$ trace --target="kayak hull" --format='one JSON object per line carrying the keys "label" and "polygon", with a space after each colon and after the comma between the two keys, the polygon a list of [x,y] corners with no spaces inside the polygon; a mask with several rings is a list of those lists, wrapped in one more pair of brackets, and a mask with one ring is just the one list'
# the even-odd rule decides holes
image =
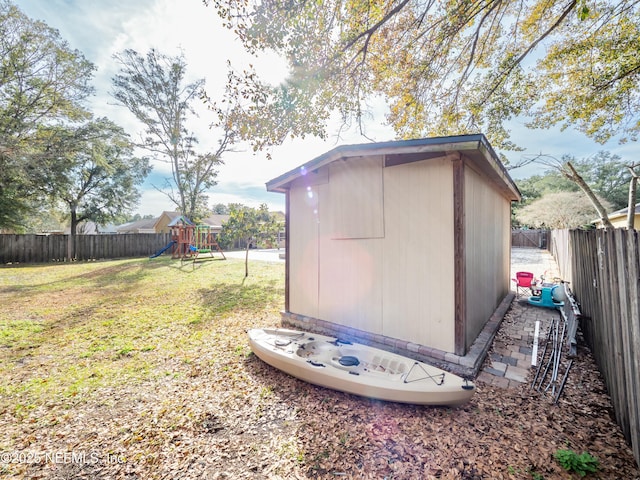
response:
{"label": "kayak hull", "polygon": [[365,345],[342,341],[337,338],[295,330],[275,328],[249,329],[248,336],[252,351],[264,362],[292,376],[312,384],[369,398],[410,404],[454,406],[463,404],[470,400],[475,391],[475,385],[471,382],[432,366],[403,356]]}

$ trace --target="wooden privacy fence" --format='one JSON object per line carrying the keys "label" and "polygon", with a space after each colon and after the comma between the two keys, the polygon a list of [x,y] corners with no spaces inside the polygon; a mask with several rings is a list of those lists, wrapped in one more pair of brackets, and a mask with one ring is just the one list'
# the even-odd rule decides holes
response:
{"label": "wooden privacy fence", "polygon": [[511,241],[512,247],[518,247],[539,248],[548,249],[548,244],[549,230],[539,229],[535,230],[523,229],[513,229],[511,235]]}
{"label": "wooden privacy fence", "polygon": [[[76,260],[91,260],[150,256],[164,247],[171,241],[171,234],[115,234],[93,235],[76,235]],[[15,263],[42,263],[56,261],[67,261],[67,248],[69,235],[25,235],[3,234],[0,237],[0,264]]]}
{"label": "wooden privacy fence", "polygon": [[581,325],[582,331],[604,378],[616,415],[616,419],[633,451],[636,461],[640,464],[640,295],[640,245],[639,232],[621,229],[587,231],[571,230],[568,236],[571,263],[572,289],[579,302],[582,314]]}
{"label": "wooden privacy fence", "polygon": [[551,230],[549,238],[549,245],[548,249],[555,259],[564,281],[571,283],[573,281],[572,252],[569,239],[570,231],[569,229],[562,229],[560,230]]}

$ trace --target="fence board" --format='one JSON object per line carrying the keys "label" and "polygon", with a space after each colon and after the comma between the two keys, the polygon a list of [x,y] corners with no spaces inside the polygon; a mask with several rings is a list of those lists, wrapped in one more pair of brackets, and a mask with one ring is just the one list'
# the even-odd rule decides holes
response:
{"label": "fence board", "polygon": [[621,322],[623,313],[620,307],[620,285],[617,280],[617,273],[622,266],[620,262],[620,253],[617,249],[617,244],[614,232],[605,231],[606,250],[607,254],[605,257],[606,261],[605,277],[608,283],[606,291],[608,308],[606,314],[607,335],[609,340],[608,347],[612,353],[610,366],[609,381],[612,386],[611,390],[617,392],[613,399],[617,422],[624,430],[627,423],[626,398],[626,388],[624,380],[624,365],[622,353]]}
{"label": "fence board", "polygon": [[[167,245],[171,239],[171,234],[107,234],[103,235],[76,235],[76,260],[92,260],[149,256]],[[0,239],[0,264],[17,263],[42,263],[54,261],[67,261],[67,253],[68,235],[27,235],[1,234]]]}
{"label": "fence board", "polygon": [[629,300],[629,315],[628,320],[629,351],[628,355],[631,360],[629,364],[630,384],[636,387],[631,389],[630,428],[630,438],[635,438],[636,442],[632,446],[637,463],[640,465],[640,390],[638,382],[640,378],[640,276],[640,244],[638,240],[638,230],[628,231],[627,240],[627,261],[629,284],[628,294]]}
{"label": "fence board", "polygon": [[571,250],[569,247],[569,229],[564,229],[560,230],[554,230],[549,233],[549,250],[556,260],[559,269],[562,274],[562,279],[566,282],[570,283],[573,282]]}
{"label": "fence board", "polygon": [[[616,419],[632,449],[637,462],[640,463],[640,391],[637,387],[640,383],[640,244],[637,231],[628,231],[623,229],[587,231],[571,230],[567,239],[568,247],[573,279],[572,290],[580,303],[582,331],[604,378],[615,411]],[[560,242],[561,234],[553,240]]]}

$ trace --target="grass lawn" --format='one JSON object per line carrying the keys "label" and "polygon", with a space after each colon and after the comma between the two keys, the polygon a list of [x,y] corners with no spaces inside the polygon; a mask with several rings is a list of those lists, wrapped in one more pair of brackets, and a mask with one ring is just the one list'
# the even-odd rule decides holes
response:
{"label": "grass lawn", "polygon": [[[13,425],[0,431],[0,452],[30,451],[35,455],[47,452],[72,451],[65,442],[46,437],[41,444],[35,433],[76,420],[77,412],[83,412],[89,425],[94,422],[96,402],[112,412],[122,407],[113,399],[123,392],[139,395],[149,388],[166,389],[170,384],[180,385],[201,375],[208,377],[216,371],[223,381],[208,385],[212,391],[223,388],[225,395],[244,381],[243,363],[249,355],[245,331],[255,326],[274,325],[279,322],[284,299],[284,265],[252,261],[248,278],[244,279],[244,262],[239,260],[204,260],[197,263],[147,258],[131,260],[0,268],[0,403],[3,421]],[[166,403],[162,417],[169,422],[182,422],[189,411],[170,408],[172,398],[157,399]],[[33,464],[15,462],[0,466],[7,473],[33,468]]]}
{"label": "grass lawn", "polygon": [[0,313],[0,350],[2,354],[0,389],[3,398],[11,398],[15,409],[27,411],[52,401],[67,401],[88,396],[100,388],[134,384],[176,374],[166,367],[167,362],[189,364],[201,358],[203,350],[223,343],[239,353],[246,344],[244,330],[255,325],[273,324],[279,320],[279,311],[283,308],[284,266],[257,262],[251,266],[249,278],[244,279],[243,262],[215,260],[184,264],[166,259],[146,259],[0,269],[1,302],[5,306]]}
{"label": "grass lawn", "polygon": [[640,478],[632,456],[610,414],[611,405],[588,351],[577,358],[570,384],[558,405],[550,405],[548,399],[527,387],[507,390],[480,383],[472,400],[460,408],[434,408],[378,402],[310,385],[281,373],[257,359],[248,348],[246,329],[279,324],[284,300],[284,264],[252,261],[245,280],[243,260],[208,260],[197,263],[146,259],[0,268],[0,478],[93,479],[289,478],[572,479],[553,457],[560,448],[588,452],[599,458],[599,478]]}

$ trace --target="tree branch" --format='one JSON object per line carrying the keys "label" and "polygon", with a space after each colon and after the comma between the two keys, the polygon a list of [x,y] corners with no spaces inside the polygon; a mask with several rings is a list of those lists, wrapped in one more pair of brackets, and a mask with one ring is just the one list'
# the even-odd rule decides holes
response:
{"label": "tree branch", "polygon": [[568,6],[553,24],[528,46],[526,50],[519,55],[507,69],[501,72],[498,76],[498,78],[492,88],[491,87],[485,96],[484,95],[485,100],[491,97],[502,84],[504,81],[511,73],[538,45],[541,42],[553,32],[575,8],[577,4],[577,0],[572,0]]}

